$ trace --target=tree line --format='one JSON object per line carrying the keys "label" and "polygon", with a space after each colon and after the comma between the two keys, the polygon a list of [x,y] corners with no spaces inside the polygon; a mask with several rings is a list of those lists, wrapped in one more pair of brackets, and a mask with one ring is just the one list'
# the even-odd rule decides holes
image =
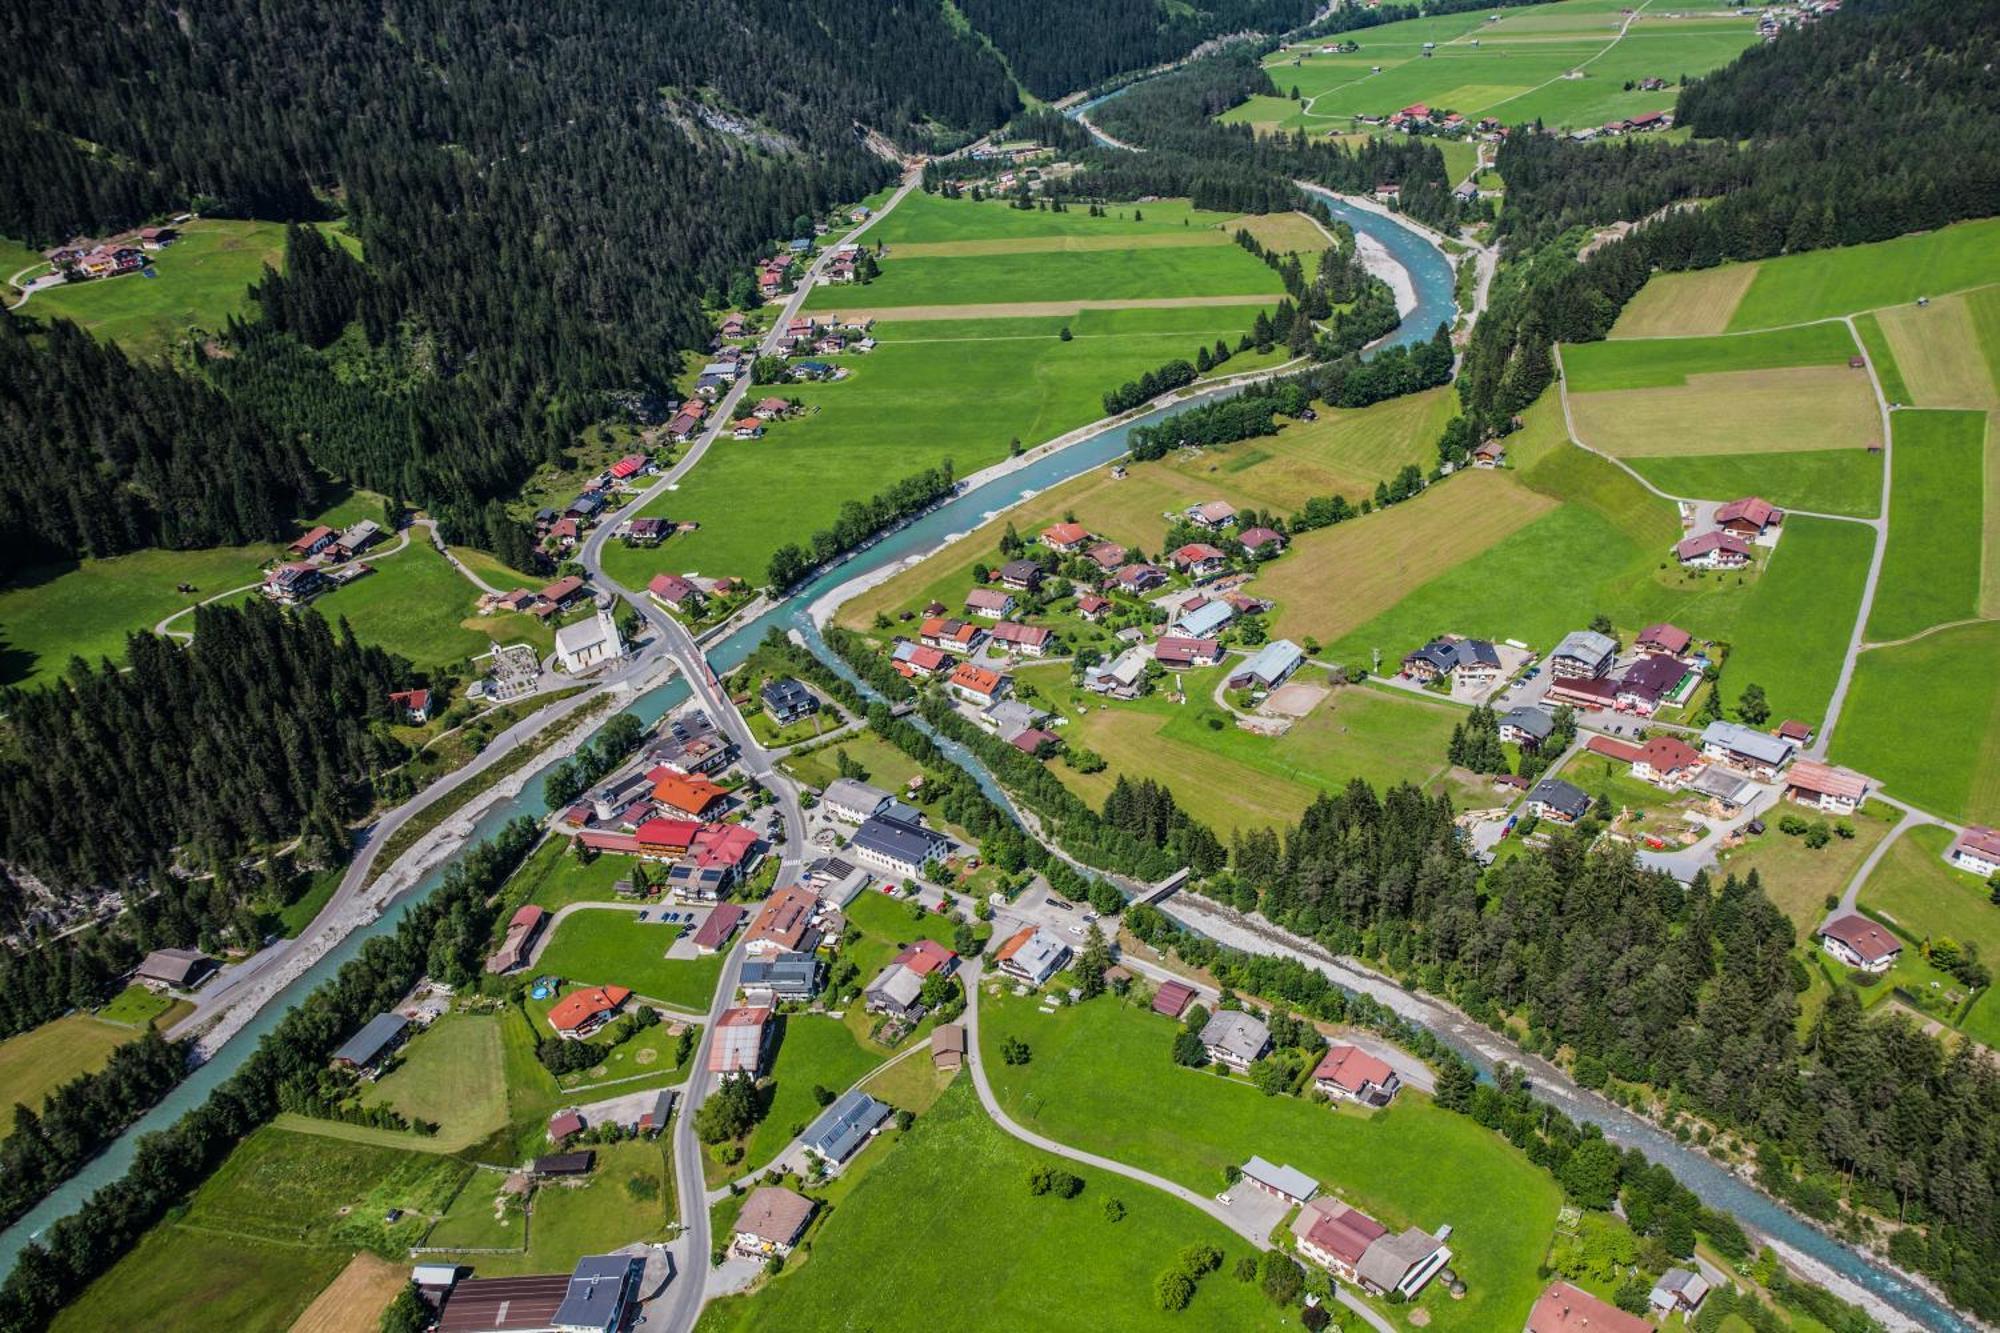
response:
{"label": "tree line", "polygon": [[815,532],[806,543],[788,543],[773,553],[767,568],[767,584],[776,592],[785,592],[814,569],[846,551],[855,548],[886,527],[914,515],[954,491],[956,484],[950,459],[940,465],[906,478],[869,499],[844,501],[833,526]]}
{"label": "tree line", "polygon": [[1178,58],[1212,37],[1248,31],[1285,32],[1307,22],[1318,9],[1314,0],[1204,0],[1199,4],[1168,7],[1151,0],[1106,0],[1084,6],[1059,0],[968,0],[959,8],[999,49],[1022,84],[1039,97],[1051,100],[1093,87],[1109,77]]}

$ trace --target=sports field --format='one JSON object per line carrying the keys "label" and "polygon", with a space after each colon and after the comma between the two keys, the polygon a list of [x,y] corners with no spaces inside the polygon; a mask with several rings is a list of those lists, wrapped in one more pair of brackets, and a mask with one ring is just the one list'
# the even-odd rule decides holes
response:
{"label": "sports field", "polygon": [[[1492,114],[1510,125],[1542,120],[1552,127],[1595,126],[1649,111],[1672,109],[1682,75],[1699,75],[1727,63],[1755,41],[1753,21],[1720,11],[1707,15],[1642,11],[1627,24],[1623,6],[1603,0],[1564,0],[1558,3],[1491,12],[1478,11],[1398,22],[1339,35],[1358,44],[1357,53],[1320,53],[1337,38],[1306,42],[1271,53],[1263,64],[1282,95],[1297,89],[1301,99],[1259,97],[1224,114],[1223,119],[1270,129],[1345,130],[1357,115],[1382,116],[1417,101],[1473,119]],[[1636,85],[1649,77],[1667,80],[1666,88],[1647,92]]]}
{"label": "sports field", "polygon": [[[1343,494],[1356,503],[1409,463],[1425,467],[1435,458],[1435,440],[1453,409],[1449,389],[1440,389],[1394,399],[1356,411],[1319,407],[1316,422],[1285,421],[1275,435],[1128,465],[1125,478],[1102,467],[1037,495],[918,564],[843,604],[838,619],[853,628],[869,630],[876,614],[919,608],[934,599],[952,603],[969,586],[974,562],[992,563],[999,536],[1009,522],[1027,539],[1070,512],[1093,533],[1130,547],[1156,551],[1168,524],[1165,516],[1207,499],[1223,499],[1238,507],[1293,512],[1314,495]],[[1283,560],[1265,569],[1264,580],[1283,569]]]}
{"label": "sports field", "polygon": [[[787,386],[809,409],[802,419],[779,423],[758,441],[720,440],[676,491],[665,494],[646,512],[702,525],[651,550],[606,547],[607,571],[627,586],[642,586],[657,571],[733,574],[761,583],[772,551],[830,525],[844,500],[863,498],[948,459],[962,476],[1007,457],[1010,439],[1030,448],[1102,416],[1104,392],[1221,339],[1233,347],[1255,316],[1250,307],[1188,307],[1171,309],[1092,311],[1066,318],[891,322],[876,325],[877,351],[840,358],[853,372],[844,382]],[[1261,364],[1243,355],[1225,364],[1224,373]]]}
{"label": "sports field", "polygon": [[2000,658],[2000,622],[1990,621],[1938,631],[1899,646],[1864,651],[1858,659],[1854,680],[1831,745],[1832,758],[1882,781],[1890,794],[1950,819],[2000,823],[2000,673],[1992,668]]}
{"label": "sports field", "polygon": [[[1578,437],[1593,448],[1619,457],[1821,451],[1833,446],[1862,449],[1881,440],[1881,413],[1865,371],[1838,365],[1691,374],[1679,385],[1587,393],[1570,391],[1570,407]],[[1600,347],[1658,347],[1659,343],[1606,343]]]}
{"label": "sports field", "polygon": [[1860,905],[1885,915],[1919,941],[1945,938],[1977,947],[1983,959],[2000,956],[2000,913],[1988,899],[1989,891],[1981,878],[1953,867],[1942,858],[1953,838],[1951,831],[1931,824],[1910,828],[1884,856],[1861,889]]}
{"label": "sports field", "polygon": [[[959,1078],[905,1136],[864,1150],[881,1155],[832,1211],[804,1254],[794,1254],[782,1275],[752,1295],[709,1303],[698,1326],[705,1333],[742,1329],[830,1327],[829,1311],[863,1311],[876,1328],[907,1328],[935,1324],[944,1310],[958,1323],[1096,1333],[1132,1329],[1262,1329],[1271,1326],[1275,1309],[1254,1284],[1237,1281],[1227,1270],[1251,1248],[1226,1228],[1191,1207],[1144,1185],[1045,1155],[1003,1134],[980,1110],[966,1076]],[[1205,1277],[1185,1311],[1162,1313],[1149,1296],[1154,1279],[1186,1245],[1212,1244],[1224,1254],[1223,1270]],[[1028,1195],[1027,1180],[1034,1168],[1054,1165],[1082,1177],[1085,1187],[1075,1199]],[[1124,1207],[1117,1222],[1107,1219],[1104,1204],[1115,1197]],[[964,1302],[976,1292],[976,1314]]]}
{"label": "sports field", "polygon": [[[1242,1079],[1174,1066],[1168,1051],[1179,1024],[1110,997],[1044,1014],[1032,1000],[1004,995],[982,999],[982,1055],[1002,1106],[1025,1128],[1151,1171],[1206,1194],[1223,1187],[1225,1166],[1240,1166],[1252,1153],[1296,1167],[1392,1228],[1451,1225],[1455,1267],[1469,1290],[1460,1302],[1434,1284],[1417,1301],[1436,1329],[1517,1329],[1543,1282],[1536,1272],[1551,1235],[1561,1197],[1553,1180],[1499,1136],[1407,1089],[1390,1109],[1370,1114],[1261,1093]],[[1026,1065],[1008,1066],[998,1059],[1000,1044],[1011,1036],[1027,1042],[1033,1057]]]}
{"label": "sports field", "polygon": [[[114,340],[135,356],[158,355],[192,328],[218,332],[231,316],[249,313],[248,285],[260,279],[265,265],[283,269],[284,225],[280,223],[199,218],[183,227],[178,242],[153,255],[152,278],[141,273],[47,289],[31,295],[22,313],[72,319],[103,340]],[[344,229],[330,224],[322,230],[345,239]]]}
{"label": "sports field", "polygon": [[569,983],[588,985],[623,985],[641,996],[693,1011],[706,1011],[720,975],[723,955],[715,954],[688,960],[669,960],[665,953],[681,932],[679,927],[638,920],[638,913],[615,908],[579,910],[563,920],[534,965],[537,973],[559,976]]}
{"label": "sports field", "polygon": [[1894,414],[1894,464],[1891,479],[1890,530],[1881,578],[1866,631],[1870,641],[1887,642],[1907,637],[1931,626],[1972,618],[1979,613],[1983,556],[1983,472],[1988,418],[1984,412],[1903,411]]}
{"label": "sports field", "polygon": [[[1064,737],[1104,757],[1108,766],[1099,773],[1082,775],[1058,760],[1049,770],[1094,806],[1100,804],[1119,777],[1166,779],[1183,808],[1226,838],[1232,831],[1289,826],[1320,793],[1338,790],[1356,776],[1382,788],[1404,781],[1447,792],[1462,804],[1470,794],[1450,779],[1446,755],[1451,729],[1465,717],[1465,710],[1449,704],[1367,688],[1339,688],[1279,738],[1242,731],[1212,699],[1224,667],[1181,674],[1186,703],[1174,702],[1163,692],[1132,701],[1109,702],[1070,685],[1065,667],[1024,669],[1018,676],[1070,720]],[[1324,674],[1307,668],[1298,679],[1318,682]]]}

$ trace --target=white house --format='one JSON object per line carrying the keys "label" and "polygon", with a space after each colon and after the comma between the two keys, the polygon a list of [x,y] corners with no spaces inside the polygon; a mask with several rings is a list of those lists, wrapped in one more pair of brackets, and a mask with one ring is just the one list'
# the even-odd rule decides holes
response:
{"label": "white house", "polygon": [[557,658],[564,670],[573,675],[586,673],[618,658],[623,651],[617,627],[609,611],[600,607],[592,618],[559,628],[556,633],[555,644]]}

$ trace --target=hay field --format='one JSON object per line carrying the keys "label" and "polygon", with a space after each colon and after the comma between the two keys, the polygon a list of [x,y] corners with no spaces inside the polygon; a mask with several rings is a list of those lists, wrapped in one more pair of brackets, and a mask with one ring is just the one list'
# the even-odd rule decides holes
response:
{"label": "hay field", "polygon": [[2000,409],[2000,396],[1975,317],[1975,300],[1981,309],[1996,305],[2000,287],[1977,293],[1941,297],[1922,307],[1912,304],[1883,309],[1875,314],[1902,372],[1912,403],[1924,407]]}
{"label": "hay field", "polygon": [[1881,439],[1880,414],[1866,373],[1844,367],[1812,366],[1687,376],[1685,385],[1570,395],[1570,406],[1579,437],[1591,447],[1615,456],[1677,454],[1725,454],[1820,450],[1850,446],[1860,449]]}
{"label": "hay field", "polygon": [[1712,334],[1726,331],[1734,313],[1758,272],[1758,264],[1744,263],[1693,271],[1656,274],[1624,308],[1609,335],[1611,339]]}
{"label": "hay field", "polygon": [[327,1285],[292,1325],[289,1333],[376,1333],[383,1315],[408,1280],[408,1266],[394,1263],[366,1251],[357,1253],[332,1283]]}

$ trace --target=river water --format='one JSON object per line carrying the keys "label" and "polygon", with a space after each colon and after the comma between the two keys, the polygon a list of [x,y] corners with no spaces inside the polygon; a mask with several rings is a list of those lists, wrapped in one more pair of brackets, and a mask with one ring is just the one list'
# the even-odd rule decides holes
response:
{"label": "river water", "polygon": [[[706,656],[719,673],[742,663],[771,628],[797,632],[814,648],[822,647],[807,608],[837,586],[934,549],[1017,500],[1109,463],[1124,453],[1130,431],[1197,404],[1241,392],[1235,388],[1217,390],[1147,414],[961,493],[822,574],[778,606],[711,646]],[[1570,1116],[1598,1124],[1617,1142],[1635,1145],[1666,1165],[1709,1206],[1729,1211],[1749,1227],[1865,1287],[1925,1328],[1970,1333],[1972,1326],[1924,1293],[1794,1216],[1708,1158],[1688,1150],[1648,1122],[1573,1091],[1558,1098]],[[233,1073],[292,1005],[330,978],[374,936],[392,931],[411,905],[439,885],[441,866],[373,923],[361,928],[281,992],[212,1058],[72,1179],[0,1236],[0,1271],[10,1270],[23,1245],[129,1168],[139,1135],[166,1127],[199,1104]],[[1454,318],[1452,265],[1439,250],[1413,229],[1315,190],[1339,219],[1372,238],[1409,272],[1418,305],[1383,345],[1422,341]],[[477,821],[473,843],[489,838],[514,816],[545,817],[541,778],[550,762],[532,772],[518,797],[500,803]],[[688,698],[686,683],[677,678],[643,695],[626,710],[650,725]],[[985,767],[955,743],[940,741],[947,754],[971,772],[997,801],[1005,799]],[[1493,1058],[1465,1035],[1440,1029],[1438,1035],[1484,1070]]]}

